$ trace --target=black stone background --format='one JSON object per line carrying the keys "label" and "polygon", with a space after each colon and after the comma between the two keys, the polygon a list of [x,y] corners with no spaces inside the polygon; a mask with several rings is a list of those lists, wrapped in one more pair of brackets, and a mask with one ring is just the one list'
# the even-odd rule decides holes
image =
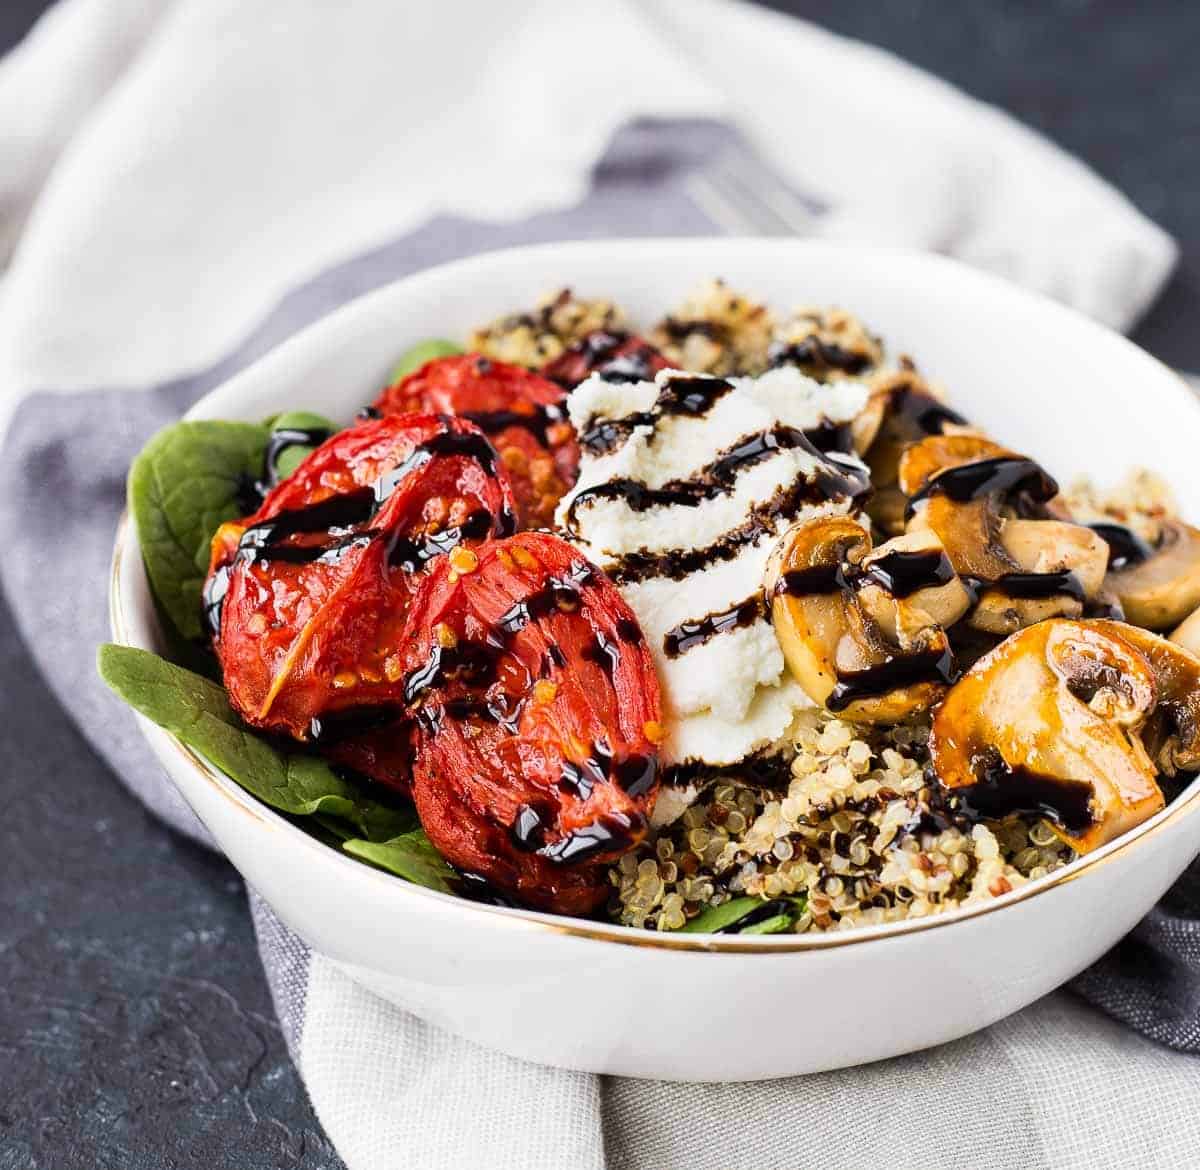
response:
{"label": "black stone background", "polygon": [[[215,1170],[220,1167],[322,1170],[342,1165],[318,1126],[283,1044],[259,966],[241,884],[230,867],[154,822],[99,763],[42,684],[0,603],[0,933],[0,1170]],[[1143,345],[1172,363],[1200,371],[1200,199],[1200,86],[1194,61],[1200,44],[1200,4],[1111,0],[854,2],[850,0],[780,0],[776,6],[885,47],[1014,113],[1095,166],[1183,243],[1181,272],[1136,335]],[[15,43],[43,6],[38,0],[0,0],[0,51]]]}

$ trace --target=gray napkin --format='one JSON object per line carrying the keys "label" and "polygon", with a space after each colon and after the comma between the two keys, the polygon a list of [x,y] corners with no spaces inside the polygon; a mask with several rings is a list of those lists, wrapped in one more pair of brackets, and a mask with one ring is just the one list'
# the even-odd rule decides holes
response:
{"label": "gray napkin", "polygon": [[[350,298],[429,265],[498,246],[567,238],[708,234],[718,227],[702,198],[713,161],[750,156],[739,137],[718,123],[636,123],[618,135],[597,169],[589,198],[575,208],[504,226],[443,217],[384,247],[337,266],[288,296],[237,350],[203,373],[146,390],[33,395],[20,404],[4,444],[1,575],[23,634],[58,697],[123,782],[174,828],[211,845],[205,831],[165,780],[127,713],[94,677],[94,647],[108,638],[105,589],[112,540],[129,461],[150,434],[277,342]],[[320,1000],[343,1030],[342,1048],[320,1049],[329,1020],[313,1020],[312,973],[316,958],[257,900],[253,901],[261,953],[289,1043],[335,1142],[334,1107],[314,1089],[315,1070],[364,1059],[345,1038],[392,1027],[406,1055],[462,1062],[503,1062],[506,1077],[529,1078],[529,1091],[593,1121],[565,1149],[559,1132],[555,1164],[631,1166],[839,1164],[820,1151],[838,1151],[851,1161],[888,1156],[891,1164],[944,1164],[927,1139],[942,1129],[915,1100],[923,1093],[972,1095],[997,1111],[978,1137],[988,1165],[1101,1164],[1117,1148],[1091,1149],[1081,1136],[1064,1148],[1051,1135],[1060,1115],[1029,1103],[1031,1094],[1066,1089],[1050,1066],[1061,1054],[1095,1048],[1100,1096],[1123,1092],[1115,1077],[1125,1061],[1160,1102],[1186,1101],[1200,1065],[1176,1064],[1061,993],[969,1041],[866,1069],[764,1086],[670,1087],[611,1081],[533,1069],[441,1036],[346,981],[334,1010],[326,982]],[[1183,1052],[1200,1052],[1200,868],[1195,866],[1129,937],[1071,985],[1073,993],[1149,1039]],[[1200,1164],[1200,1127],[1193,1117],[1157,1114],[1150,1132],[1128,1130],[1129,1155],[1145,1164]],[[839,1112],[839,1097],[854,1083],[869,1087],[871,1117],[901,1109],[928,1132],[856,1133],[854,1116]],[[516,1152],[528,1135],[529,1117],[509,1117],[525,1136],[492,1133],[496,1165],[521,1164]],[[807,1129],[784,1124],[774,1109],[815,1109]],[[441,1141],[425,1133],[399,1162],[422,1150],[436,1162]],[[993,1097],[989,1074],[998,1071],[1022,1081]],[[745,1135],[755,1126],[768,1128],[768,1147]],[[443,1101],[444,1126],[453,1126],[454,1101]],[[385,1165],[364,1153],[355,1166]],[[975,1132],[959,1117],[961,1133]]]}

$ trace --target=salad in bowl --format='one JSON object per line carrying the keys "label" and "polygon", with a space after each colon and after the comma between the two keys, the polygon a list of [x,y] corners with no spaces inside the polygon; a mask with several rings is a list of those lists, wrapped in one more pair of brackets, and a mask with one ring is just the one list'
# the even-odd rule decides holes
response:
{"label": "salad in bowl", "polygon": [[1169,485],[1145,470],[1104,491],[1085,478],[1069,483],[965,413],[916,356],[894,351],[848,305],[777,306],[715,278],[650,319],[635,320],[601,289],[560,289],[448,339],[416,340],[355,417],[327,419],[302,399],[260,422],[187,419],[153,436],[129,471],[129,508],[163,636],[162,653],[115,643],[100,649],[100,673],[116,693],[243,788],[328,847],[406,881],[470,899],[671,934],[813,935],[933,916],[1002,897],[1103,847],[1159,812],[1200,768],[1200,532],[1179,517]]}

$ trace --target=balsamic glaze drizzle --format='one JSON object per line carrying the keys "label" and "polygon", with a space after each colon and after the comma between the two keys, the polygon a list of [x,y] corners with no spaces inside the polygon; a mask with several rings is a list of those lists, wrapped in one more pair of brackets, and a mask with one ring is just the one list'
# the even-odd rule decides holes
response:
{"label": "balsamic glaze drizzle", "polygon": [[749,927],[783,915],[791,915],[796,909],[795,903],[781,898],[763,902],[738,919],[718,929],[715,933],[726,934],[739,934]]}
{"label": "balsamic glaze drizzle", "polygon": [[750,625],[765,615],[765,606],[761,595],[757,593],[726,609],[712,612],[700,618],[688,619],[664,634],[664,651],[668,657],[675,658],[723,633]]}
{"label": "balsamic glaze drizzle", "polygon": [[813,566],[803,570],[790,570],[781,575],[775,589],[776,594],[798,597],[834,594],[864,582],[874,583],[899,600],[927,588],[941,587],[955,578],[954,567],[941,549],[914,551],[894,550],[856,567],[842,563]]}
{"label": "balsamic glaze drizzle", "polygon": [[632,511],[641,512],[657,506],[677,506],[694,507],[727,494],[734,487],[737,476],[744,469],[761,462],[781,450],[801,449],[818,456],[825,453],[816,451],[806,433],[784,425],[778,425],[767,431],[746,435],[722,451],[711,461],[686,478],[670,481],[658,488],[652,488],[634,479],[618,478],[581,491],[573,498],[567,513],[567,525],[574,526],[578,506],[593,499],[622,499]]}
{"label": "balsamic glaze drizzle", "polygon": [[1022,495],[1033,501],[1043,503],[1058,494],[1058,485],[1036,462],[1021,457],[997,456],[945,469],[932,477],[909,501],[905,517],[911,517],[919,506],[931,497],[941,495],[959,503],[971,502],[992,494],[1005,495]]}
{"label": "balsamic glaze drizzle", "polygon": [[952,685],[959,677],[953,653],[948,644],[941,649],[935,648],[917,655],[891,657],[879,664],[860,671],[839,671],[838,680],[825,704],[826,708],[833,712],[841,711],[858,699],[880,695],[895,689],[927,682],[936,682]]}
{"label": "balsamic glaze drizzle", "polygon": [[661,417],[677,415],[703,418],[722,397],[733,389],[732,384],[723,379],[706,376],[671,377],[661,385],[654,405],[650,410],[633,412],[620,418],[595,420],[584,427],[579,442],[589,452],[596,455],[609,453],[623,442],[639,427],[654,427]]}
{"label": "balsamic glaze drizzle", "polygon": [[829,461],[811,481],[802,477],[791,484],[779,487],[770,499],[753,507],[744,521],[706,546],[698,548],[681,548],[658,551],[640,550],[624,554],[605,570],[616,583],[630,583],[656,577],[679,580],[712,564],[733,560],[742,549],[777,531],[779,521],[790,519],[805,506],[826,502],[832,496],[841,495],[860,502],[869,492],[867,476],[852,468],[841,469]]}
{"label": "balsamic glaze drizzle", "polygon": [[637,840],[645,829],[645,818],[639,813],[629,814],[612,812],[603,814],[593,823],[571,832],[557,841],[536,849],[538,854],[557,864],[577,864],[603,853],[624,850]]}
{"label": "balsamic glaze drizzle", "polygon": [[1142,563],[1154,554],[1154,548],[1139,535],[1127,526],[1109,522],[1100,522],[1086,525],[1101,536],[1109,546],[1108,569],[1118,571],[1135,566]]}
{"label": "balsamic glaze drizzle", "polygon": [[823,341],[814,333],[796,342],[788,343],[775,342],[771,345],[768,352],[769,365],[773,368],[786,365],[794,365],[806,368],[818,373],[837,371],[852,375],[857,375],[872,367],[873,363],[869,356],[848,350],[834,342]]}
{"label": "balsamic glaze drizzle", "polygon": [[976,784],[956,790],[962,810],[974,819],[996,819],[1015,813],[1044,816],[1056,822],[1069,832],[1078,833],[1089,827],[1094,821],[1091,805],[1091,787],[1085,783],[1039,773],[1022,765],[1010,766],[993,750],[973,762],[973,771],[977,778]]}
{"label": "balsamic glaze drizzle", "polygon": [[259,487],[262,496],[279,483],[278,466],[278,459],[286,451],[299,446],[317,448],[333,435],[333,430],[323,427],[304,428],[290,427],[272,430],[269,436],[264,456],[264,477]]}
{"label": "balsamic glaze drizzle", "polygon": [[477,411],[464,411],[460,416],[475,424],[486,434],[492,435],[511,427],[519,427],[528,431],[544,447],[551,446],[548,433],[550,427],[564,422],[567,418],[565,409],[559,404],[530,404],[530,410],[526,412],[513,410]]}
{"label": "balsamic glaze drizzle", "polygon": [[[497,453],[482,435],[453,431],[448,427],[414,449],[405,459],[369,486],[357,488],[304,507],[288,510],[245,529],[232,560],[215,571],[206,583],[202,599],[202,615],[205,626],[215,638],[220,636],[221,612],[235,564],[273,561],[292,564],[335,563],[353,549],[363,547],[381,534],[363,526],[369,524],[407,475],[429,462],[434,455],[458,455],[479,463],[490,475],[496,475]],[[460,526],[417,539],[398,536],[388,553],[391,563],[415,570],[465,538],[481,538],[494,528],[499,535],[509,535],[516,530],[516,516],[507,506],[498,517],[478,509]]]}
{"label": "balsamic glaze drizzle", "polygon": [[[596,373],[605,381],[616,383],[651,381],[654,375],[654,360],[658,355],[652,346],[644,342],[632,344],[632,334],[618,330],[597,329],[591,332],[575,343],[544,372],[546,376],[559,381],[568,391],[576,385],[575,380],[559,378],[552,371],[560,366],[577,369],[581,366],[589,373]],[[581,359],[578,363],[572,362],[572,357]]]}

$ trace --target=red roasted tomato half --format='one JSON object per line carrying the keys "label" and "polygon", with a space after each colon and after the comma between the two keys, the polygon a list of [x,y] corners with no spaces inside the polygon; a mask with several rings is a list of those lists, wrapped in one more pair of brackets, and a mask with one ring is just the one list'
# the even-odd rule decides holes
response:
{"label": "red roasted tomato half", "polygon": [[657,372],[670,364],[655,347],[641,337],[621,331],[596,330],[588,334],[542,368],[543,376],[571,390],[596,371],[609,381],[651,381]]}
{"label": "red roasted tomato half", "polygon": [[469,419],[486,433],[496,449],[513,486],[522,528],[546,527],[552,524],[557,503],[578,477],[579,448],[564,406],[566,394],[560,386],[526,369],[474,355],[435,358],[383,392],[374,405],[385,415],[422,411],[452,414]]}
{"label": "red roasted tomato half", "polygon": [[575,915],[593,911],[607,896],[604,866],[641,841],[657,794],[660,693],[651,655],[633,614],[611,581],[562,539],[546,533],[525,533],[475,549],[474,566],[443,559],[432,567],[411,605],[404,696],[412,704],[417,730],[412,794],[427,835],[448,861],[529,905]]}
{"label": "red roasted tomato half", "polygon": [[515,530],[514,504],[510,487],[484,434],[464,419],[411,414],[363,422],[324,443],[245,520],[224,525],[216,532],[204,595],[206,616],[232,704],[250,725],[315,743],[327,754],[382,781],[404,787],[409,770],[408,726],[403,711],[402,639],[409,600],[429,563]]}

